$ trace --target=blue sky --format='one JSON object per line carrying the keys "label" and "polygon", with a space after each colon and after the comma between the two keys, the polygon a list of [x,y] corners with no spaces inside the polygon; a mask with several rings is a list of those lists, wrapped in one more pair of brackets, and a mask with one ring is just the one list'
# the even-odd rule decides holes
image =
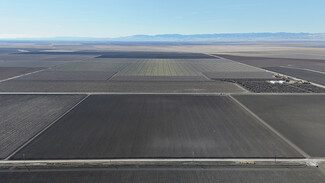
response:
{"label": "blue sky", "polygon": [[309,32],[314,33],[325,32],[325,0],[210,0],[117,0],[0,0],[0,38],[17,37],[42,37],[65,36],[98,37],[115,37],[139,34],[196,34],[219,33],[276,32]]}

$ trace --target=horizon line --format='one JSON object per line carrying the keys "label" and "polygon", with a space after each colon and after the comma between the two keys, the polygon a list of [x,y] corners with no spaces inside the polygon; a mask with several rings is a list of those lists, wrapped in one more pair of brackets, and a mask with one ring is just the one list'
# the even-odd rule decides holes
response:
{"label": "horizon line", "polygon": [[9,35],[7,34],[0,34],[0,40],[11,39],[46,39],[65,38],[82,38],[101,39],[115,39],[132,37],[137,36],[146,36],[150,37],[161,36],[170,35],[189,36],[193,36],[198,35],[196,36],[203,35],[219,35],[244,34],[292,34],[315,34],[313,35],[320,34],[325,34],[325,33],[319,32],[315,33],[307,32],[237,32],[233,33],[204,33],[186,34],[176,33],[156,34],[137,34],[122,36],[113,37],[95,36],[73,36],[66,35],[46,36],[38,36],[40,37],[34,36],[14,36],[2,37],[2,35]]}

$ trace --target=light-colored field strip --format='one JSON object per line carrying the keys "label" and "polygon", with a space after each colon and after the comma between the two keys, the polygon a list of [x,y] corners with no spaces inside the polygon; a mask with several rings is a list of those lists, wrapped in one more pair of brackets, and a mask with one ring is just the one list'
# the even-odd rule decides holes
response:
{"label": "light-colored field strip", "polygon": [[90,96],[88,95],[86,96],[76,104],[73,106],[59,117],[52,122],[44,128],[31,138],[18,148],[12,153],[3,160],[8,160],[15,154],[27,145],[36,138],[49,128],[63,117],[71,111],[81,103],[87,98]]}
{"label": "light-colored field strip", "polygon": [[280,133],[272,127],[266,122],[249,109],[244,105],[232,96],[230,94],[229,97],[231,99],[245,110],[255,118],[261,123],[268,129],[278,136],[279,137],[293,148],[302,155],[307,158],[308,158],[312,157],[309,155],[300,148],[297,146],[295,144],[285,137]]}
{"label": "light-colored field strip", "polygon": [[323,85],[321,85],[316,83],[310,82],[311,84],[318,87],[325,88],[325,86]]}
{"label": "light-colored field strip", "polygon": [[117,75],[120,76],[199,76],[200,74],[195,69],[190,67],[183,63],[177,63],[175,60],[171,59],[143,59],[137,63],[133,63],[129,65],[125,68],[120,71]]}
{"label": "light-colored field strip", "polygon": [[[209,78],[201,72],[199,74],[203,77],[208,80],[212,80]],[[240,86],[239,88],[243,89],[246,93],[246,91],[249,91]],[[240,85],[236,84],[234,85],[238,86]]]}

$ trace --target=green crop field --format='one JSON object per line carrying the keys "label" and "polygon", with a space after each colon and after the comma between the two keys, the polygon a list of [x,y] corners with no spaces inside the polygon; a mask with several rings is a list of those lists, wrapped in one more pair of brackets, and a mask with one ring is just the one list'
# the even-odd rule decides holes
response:
{"label": "green crop field", "polygon": [[137,62],[139,63],[134,63],[129,65],[118,73],[119,76],[199,76],[200,74],[194,68],[187,64],[183,63],[178,63],[176,60],[172,59],[147,59]]}

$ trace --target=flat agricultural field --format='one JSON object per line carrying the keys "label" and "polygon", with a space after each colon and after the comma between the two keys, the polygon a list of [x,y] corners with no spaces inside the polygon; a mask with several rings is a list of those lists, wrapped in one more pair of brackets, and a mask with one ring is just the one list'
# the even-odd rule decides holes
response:
{"label": "flat agricultural field", "polygon": [[113,75],[115,76],[110,79],[112,81],[158,81],[156,82],[165,81],[183,82],[192,81],[207,81],[207,78],[203,76],[127,76]]}
{"label": "flat agricultural field", "polygon": [[79,51],[71,52],[49,51],[37,51],[35,52],[28,52],[18,54],[20,55],[45,55],[49,54],[54,55],[87,55],[85,56],[97,55],[97,58],[150,58],[159,58],[157,59],[164,58],[176,59],[178,58],[182,59],[193,58],[204,59],[209,58],[213,58],[213,57],[206,54],[199,53],[177,52],[159,52],[137,51]]}
{"label": "flat agricultural field", "polygon": [[4,159],[6,157],[25,142],[36,134],[41,130],[60,116],[78,102],[85,96],[82,95],[0,95],[0,159]]}
{"label": "flat agricultural field", "polygon": [[7,55],[1,55],[0,58],[0,67],[51,67],[63,64],[66,64],[70,62],[75,62],[94,57],[95,56],[73,55],[37,55],[17,54],[11,54]]}
{"label": "flat agricultural field", "polygon": [[107,52],[102,55],[96,58],[145,58],[152,59],[150,58],[165,59],[192,59],[194,58],[199,59],[203,59],[212,58],[214,57],[205,54],[199,53],[194,53],[170,52],[142,52],[138,51],[134,52],[135,51],[124,52],[121,51],[117,52]]}
{"label": "flat agricultural field", "polygon": [[105,71],[116,72],[120,70],[126,66],[130,63],[131,63],[135,61],[133,59],[128,62],[127,62],[124,60],[119,60],[117,61],[116,59],[112,60],[94,59],[89,59],[89,60],[81,62],[70,63],[62,65],[57,66],[52,68],[52,70],[61,71]]}
{"label": "flat agricultural field", "polygon": [[200,81],[207,80],[202,74],[188,64],[185,59],[181,60],[173,59],[142,59],[144,60],[139,60],[135,63],[131,63],[124,68],[114,76],[111,80],[124,81],[146,81],[150,80],[157,81]]}
{"label": "flat agricultural field", "polygon": [[207,77],[211,79],[274,79],[273,74],[264,71],[262,72],[204,72],[203,74]]}
{"label": "flat agricultural field", "polygon": [[270,158],[277,157],[281,158],[302,157],[299,153],[245,111],[239,106],[227,97],[221,96],[166,95],[94,95],[89,97],[69,113],[12,157],[12,159],[22,159],[24,153],[26,159],[47,159],[122,158],[163,158],[200,157],[204,158],[213,157],[220,158],[233,157]]}
{"label": "flat agricultural field", "polygon": [[93,58],[94,56],[75,55],[63,55],[45,54],[41,55],[25,54],[7,54],[5,55],[1,55],[0,60],[1,61],[11,62],[12,61],[22,62],[35,61],[40,61],[44,62],[49,61],[56,61],[60,62],[67,61],[65,62],[76,61],[80,61],[80,60]]}
{"label": "flat agricultural field", "polygon": [[188,67],[186,63],[179,63],[175,60],[171,59],[145,59],[147,60],[142,60],[137,63],[131,64],[129,65],[118,73],[119,76],[198,76],[199,74],[196,70],[191,67]]}
{"label": "flat agricultural field", "polygon": [[206,59],[202,60],[197,60],[196,62],[192,62],[188,63],[190,64],[200,72],[265,72],[265,71],[259,68],[233,61],[224,59]]}
{"label": "flat agricultural field", "polygon": [[282,96],[278,95],[264,95],[260,96],[233,96],[236,98],[270,125],[310,155],[316,157],[325,157],[325,119],[325,102],[325,95],[305,96],[295,95],[291,96],[285,95]]}
{"label": "flat agricultural field", "polygon": [[45,81],[85,81],[83,80],[92,81],[103,81],[107,80],[115,74],[117,72],[93,71],[59,71],[47,70],[45,71],[44,71],[18,78],[15,80],[24,80]]}
{"label": "flat agricultural field", "polygon": [[276,72],[283,74],[301,79],[310,81],[318,84],[325,85],[325,73],[322,73],[305,70],[301,69],[285,67],[268,67],[264,69],[266,69],[271,71]]}
{"label": "flat agricultural field", "polygon": [[0,80],[6,79],[9,78],[20,75],[44,69],[45,68],[39,68],[33,67],[35,68],[18,67],[0,67]]}
{"label": "flat agricultural field", "polygon": [[[61,79],[72,80],[88,80],[83,77],[88,74],[81,74],[80,79],[76,78],[80,75],[72,71],[85,72],[106,72],[115,76],[109,79],[116,81],[202,81],[212,79],[245,79],[249,78],[262,79],[273,79],[272,74],[258,68],[229,60],[214,58],[205,54],[187,53],[152,52],[153,58],[147,57],[149,52],[112,52],[113,57],[103,57],[91,58],[91,55],[83,54],[78,54],[74,55],[70,52],[58,54],[43,52],[28,52],[30,53],[14,54],[0,57],[0,66],[7,67],[17,66],[24,67],[50,67],[50,71],[34,74],[20,79],[26,80],[57,80],[58,76],[60,81]],[[70,72],[72,74],[62,73],[62,77],[53,71],[63,71]],[[89,80],[96,80],[94,73],[89,73]],[[125,58],[120,55],[123,53],[127,54]],[[103,80],[101,77],[99,80]]]}
{"label": "flat agricultural field", "polygon": [[0,61],[0,67],[30,67],[30,68],[34,67],[38,68],[40,67],[45,68],[52,67],[60,65],[63,65],[67,63],[67,61],[37,61],[31,60],[33,61],[9,61],[11,62],[5,61]]}
{"label": "flat agricultural field", "polygon": [[298,68],[311,70],[314,71],[325,72],[325,60],[324,63],[309,64],[307,65],[295,65],[294,67]]}
{"label": "flat agricultural field", "polygon": [[250,65],[257,67],[262,67],[260,68],[269,67],[283,66],[294,65],[301,65],[299,66],[306,65],[312,65],[325,64],[325,60],[309,59],[305,59],[285,58],[279,58],[261,57],[241,56],[231,55],[227,55],[217,54],[218,56],[229,59],[235,61]]}
{"label": "flat agricultural field", "polygon": [[[129,68],[125,68],[124,72],[128,72],[133,71],[131,72],[147,73],[144,71],[148,70],[151,71],[147,74],[158,72],[159,75],[166,75],[158,71],[163,71],[170,72],[166,74],[169,75],[179,75],[178,72],[182,75],[197,75],[198,72],[266,72],[261,69],[236,62],[228,60],[220,59],[214,59],[145,59],[139,60],[134,64],[136,65]],[[136,73],[132,75],[137,75]]]}
{"label": "flat agricultural field", "polygon": [[81,81],[50,81],[12,80],[5,82],[0,82],[0,91],[3,92],[120,92],[143,93],[227,93],[234,92],[241,93],[246,91],[232,83],[220,81],[172,81],[170,77],[168,81],[161,81],[157,82],[152,80],[152,78],[148,81]]}
{"label": "flat agricultural field", "polygon": [[[114,80],[131,80],[131,78],[138,80],[142,80],[143,77],[145,80],[149,80],[151,76],[154,80],[156,76],[157,77],[166,77],[167,79],[170,77],[188,77],[187,80],[203,80],[208,77],[212,79],[228,79],[239,78],[244,79],[250,78],[265,79],[265,78],[269,79],[273,78],[271,73],[269,73],[261,69],[255,67],[244,65],[240,63],[228,60],[218,59],[144,59],[137,62],[128,65],[112,78]],[[182,78],[182,79],[186,80],[186,78]],[[207,77],[201,76],[206,75]]]}
{"label": "flat agricultural field", "polygon": [[311,167],[274,168],[232,168],[184,168],[180,169],[174,168],[170,169],[164,168],[154,168],[152,167],[147,169],[135,168],[122,169],[124,168],[94,170],[90,169],[82,170],[83,169],[73,170],[42,170],[22,171],[0,172],[0,178],[3,182],[10,183],[27,183],[44,182],[61,183],[77,182],[80,183],[92,182],[101,183],[111,182],[140,183],[164,183],[168,182],[191,183],[213,183],[217,182],[232,183],[236,182],[245,183],[275,183],[284,182],[288,183],[325,182],[324,176],[319,169]]}

